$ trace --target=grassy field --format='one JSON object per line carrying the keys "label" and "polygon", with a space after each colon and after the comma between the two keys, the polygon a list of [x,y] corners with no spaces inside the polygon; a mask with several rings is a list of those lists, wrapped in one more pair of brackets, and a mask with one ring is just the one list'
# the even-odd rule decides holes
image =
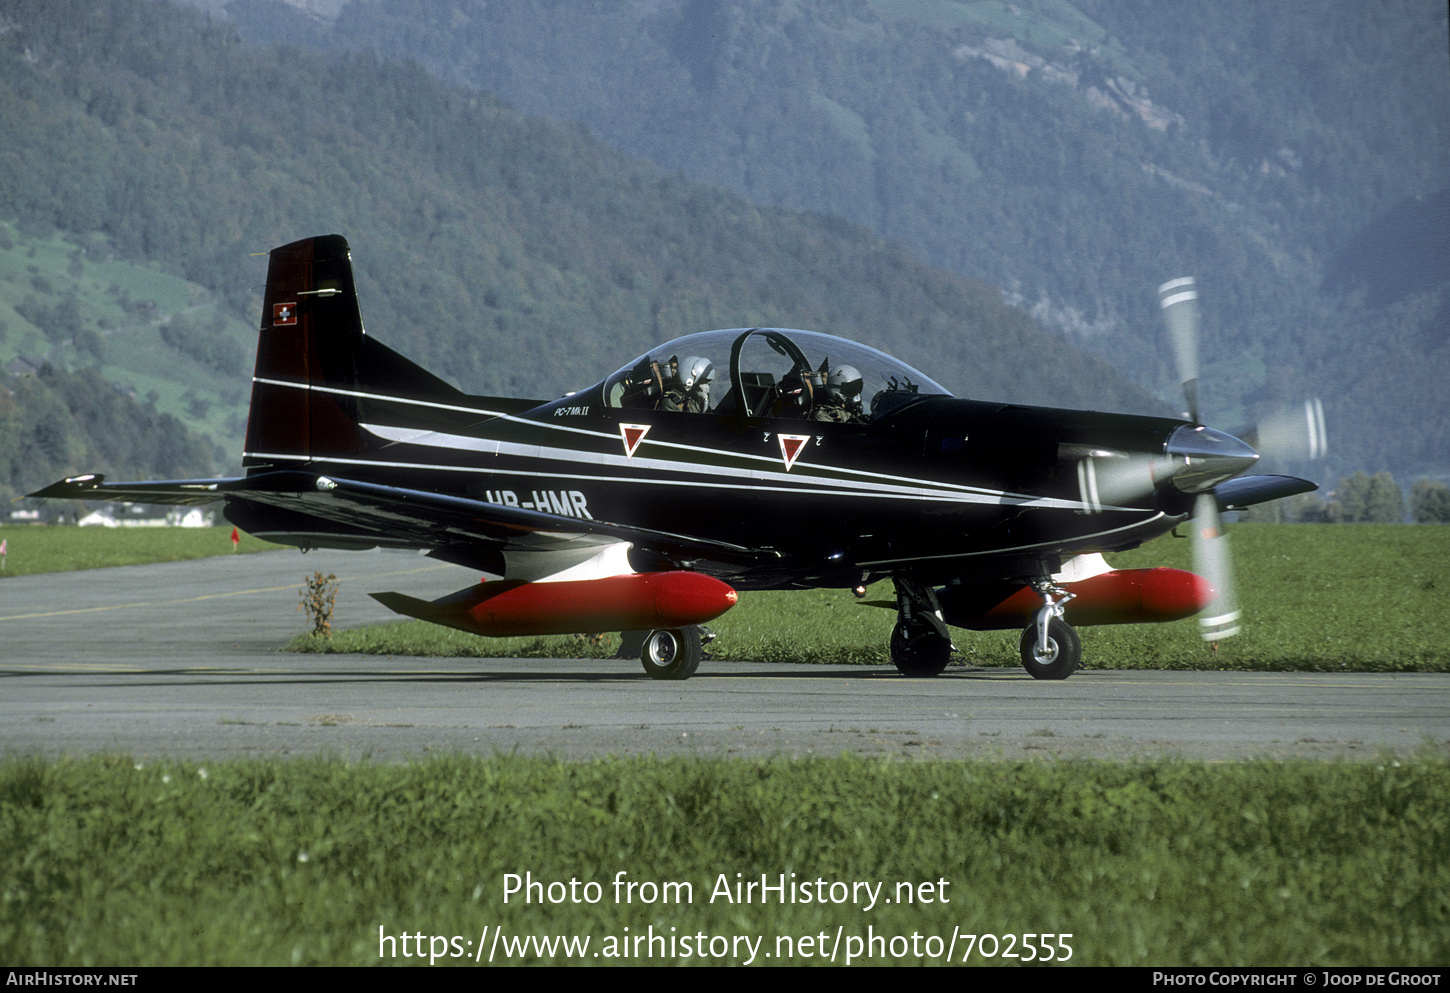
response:
{"label": "grassy field", "polygon": [[[309,759],[172,762],[117,757],[0,760],[0,960],[15,966],[497,963],[1013,964],[1033,954],[1081,965],[1425,966],[1450,962],[1450,765],[1429,753],[1354,762],[883,762],[847,757],[776,761],[442,757],[408,765]],[[1449,530],[1429,527],[1236,526],[1233,533],[1250,632],[1214,657],[1189,623],[1085,630],[1084,646],[1102,664],[1245,668],[1448,668],[1438,610],[1450,579]],[[716,624],[718,655],[811,661],[881,661],[892,612],[860,606],[847,592],[748,595]],[[146,562],[229,550],[229,528],[151,534],[100,529],[0,529],[33,570],[116,564],[142,542]],[[577,639],[484,640],[424,624],[344,631],[320,648],[550,655],[613,651]],[[961,635],[965,660],[1015,666],[1015,634]],[[812,902],[726,899],[738,882],[811,886]],[[1186,564],[1187,542],[1162,541],[1119,559],[1117,565]],[[505,885],[543,884],[505,899]]]}
{"label": "grassy field", "polygon": [[[1244,610],[1244,633],[1213,651],[1199,638],[1196,621],[1081,628],[1085,665],[1111,668],[1302,670],[1313,671],[1450,671],[1450,647],[1444,616],[1446,591],[1450,591],[1450,528],[1427,525],[1301,525],[1239,524],[1231,528],[1239,594]],[[845,590],[743,594],[738,606],[708,625],[719,637],[706,651],[717,660],[889,664],[886,645],[895,612],[863,605]],[[491,639],[413,621],[341,631],[331,641],[299,637],[294,650],[405,655],[532,657],[595,657],[612,655],[619,643],[614,635],[594,644],[575,637]],[[958,632],[953,632],[961,663],[979,666],[1018,666],[1017,632]],[[1118,567],[1190,566],[1190,542],[1166,536],[1133,551],[1109,557]],[[867,599],[892,599],[889,582],[870,591]]]}
{"label": "grassy field", "polygon": [[[33,574],[194,559],[233,553],[230,526],[199,528],[155,527],[123,527],[23,526],[0,526],[0,540],[6,541],[7,553],[0,578]],[[281,547],[240,532],[239,553],[263,551]]]}
{"label": "grassy field", "polygon": [[[649,950],[655,963],[745,962],[755,941],[755,964],[807,963],[817,954],[874,953],[857,964],[941,962],[956,933],[953,962],[1003,964],[1009,937],[1048,934],[1053,954],[1081,965],[1441,965],[1450,960],[1450,765],[1405,757],[1365,763],[979,763],[885,764],[848,758],[797,761],[611,760],[583,763],[506,756],[385,766],[310,759],[145,764],[118,757],[48,763],[10,760],[0,771],[0,959],[11,965],[419,964],[418,948],[441,964],[472,964],[482,942],[502,961],[639,962]],[[719,888],[762,877],[814,886],[812,902],[732,902]],[[590,939],[581,955],[516,942],[563,935]],[[504,897],[509,873],[545,886]],[[874,907],[864,889],[832,883],[880,885]],[[967,952],[967,934],[995,936]],[[652,928],[658,943],[631,947]],[[617,873],[636,890],[613,889]]]}

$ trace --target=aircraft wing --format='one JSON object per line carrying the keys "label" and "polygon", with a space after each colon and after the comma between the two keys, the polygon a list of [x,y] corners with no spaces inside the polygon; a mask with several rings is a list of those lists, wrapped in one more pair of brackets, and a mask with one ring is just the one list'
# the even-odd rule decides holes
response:
{"label": "aircraft wing", "polygon": [[478,545],[497,552],[547,552],[568,541],[576,547],[624,542],[668,556],[748,566],[778,553],[667,532],[490,503],[474,499],[295,470],[280,471],[222,479],[106,483],[100,474],[66,479],[28,496],[39,498],[128,501],[186,505],[228,499],[285,510],[324,525],[339,525],[377,537],[377,544],[428,549],[436,552]]}

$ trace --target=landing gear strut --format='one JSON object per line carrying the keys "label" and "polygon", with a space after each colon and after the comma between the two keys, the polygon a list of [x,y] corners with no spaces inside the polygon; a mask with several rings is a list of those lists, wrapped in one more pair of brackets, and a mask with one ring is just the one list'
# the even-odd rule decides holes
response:
{"label": "landing gear strut", "polygon": [[1065,606],[1075,595],[1048,580],[1040,580],[1030,584],[1044,601],[1034,620],[1023,632],[1019,645],[1019,651],[1024,667],[1036,679],[1067,679],[1078,667],[1081,660],[1081,642],[1076,632],[1063,618]]}
{"label": "landing gear strut", "polygon": [[942,672],[949,662],[954,646],[940,614],[940,607],[930,586],[900,577],[895,579],[899,619],[890,637],[890,652],[893,663],[904,676],[934,676]]}

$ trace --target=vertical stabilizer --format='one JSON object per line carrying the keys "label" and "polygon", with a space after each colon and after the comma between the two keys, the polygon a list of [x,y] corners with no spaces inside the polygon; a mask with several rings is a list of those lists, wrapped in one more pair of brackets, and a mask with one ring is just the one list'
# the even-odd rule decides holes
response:
{"label": "vertical stabilizer", "polygon": [[249,469],[260,470],[360,452],[369,445],[358,426],[360,405],[375,397],[446,399],[461,396],[457,390],[364,334],[348,244],[341,235],[327,235],[300,240],[273,250],[270,254],[243,462]]}
{"label": "vertical stabilizer", "polygon": [[356,356],[362,349],[363,330],[346,240],[337,234],[300,240],[271,251],[261,320],[244,459],[250,465],[309,460],[315,433],[328,447],[349,446],[350,411],[339,410],[341,397],[313,394],[312,384],[349,385],[356,380]]}

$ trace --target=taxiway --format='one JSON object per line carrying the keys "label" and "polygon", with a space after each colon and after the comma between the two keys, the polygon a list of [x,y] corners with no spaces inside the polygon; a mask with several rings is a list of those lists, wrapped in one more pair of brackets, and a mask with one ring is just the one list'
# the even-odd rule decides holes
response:
{"label": "taxiway", "polygon": [[1370,758],[1387,751],[1450,754],[1450,674],[1176,672],[1087,669],[1062,682],[1035,681],[1020,670],[954,669],[931,681],[901,678],[893,668],[746,664],[706,660],[694,678],[678,683],[649,680],[636,661],[465,659],[298,655],[278,651],[306,622],[296,605],[303,578],[316,569],[340,578],[336,622],[345,626],[397,618],[364,594],[394,588],[433,597],[473,581],[470,573],[423,558],[385,554],[272,552],[167,564],[12,578],[0,582],[0,749],[11,756],[106,753],[203,759],[312,754],[391,760],[438,754],[520,752],[575,758],[607,755],[786,756],[855,754],[915,759],[1181,756],[1217,760],[1263,757]]}

